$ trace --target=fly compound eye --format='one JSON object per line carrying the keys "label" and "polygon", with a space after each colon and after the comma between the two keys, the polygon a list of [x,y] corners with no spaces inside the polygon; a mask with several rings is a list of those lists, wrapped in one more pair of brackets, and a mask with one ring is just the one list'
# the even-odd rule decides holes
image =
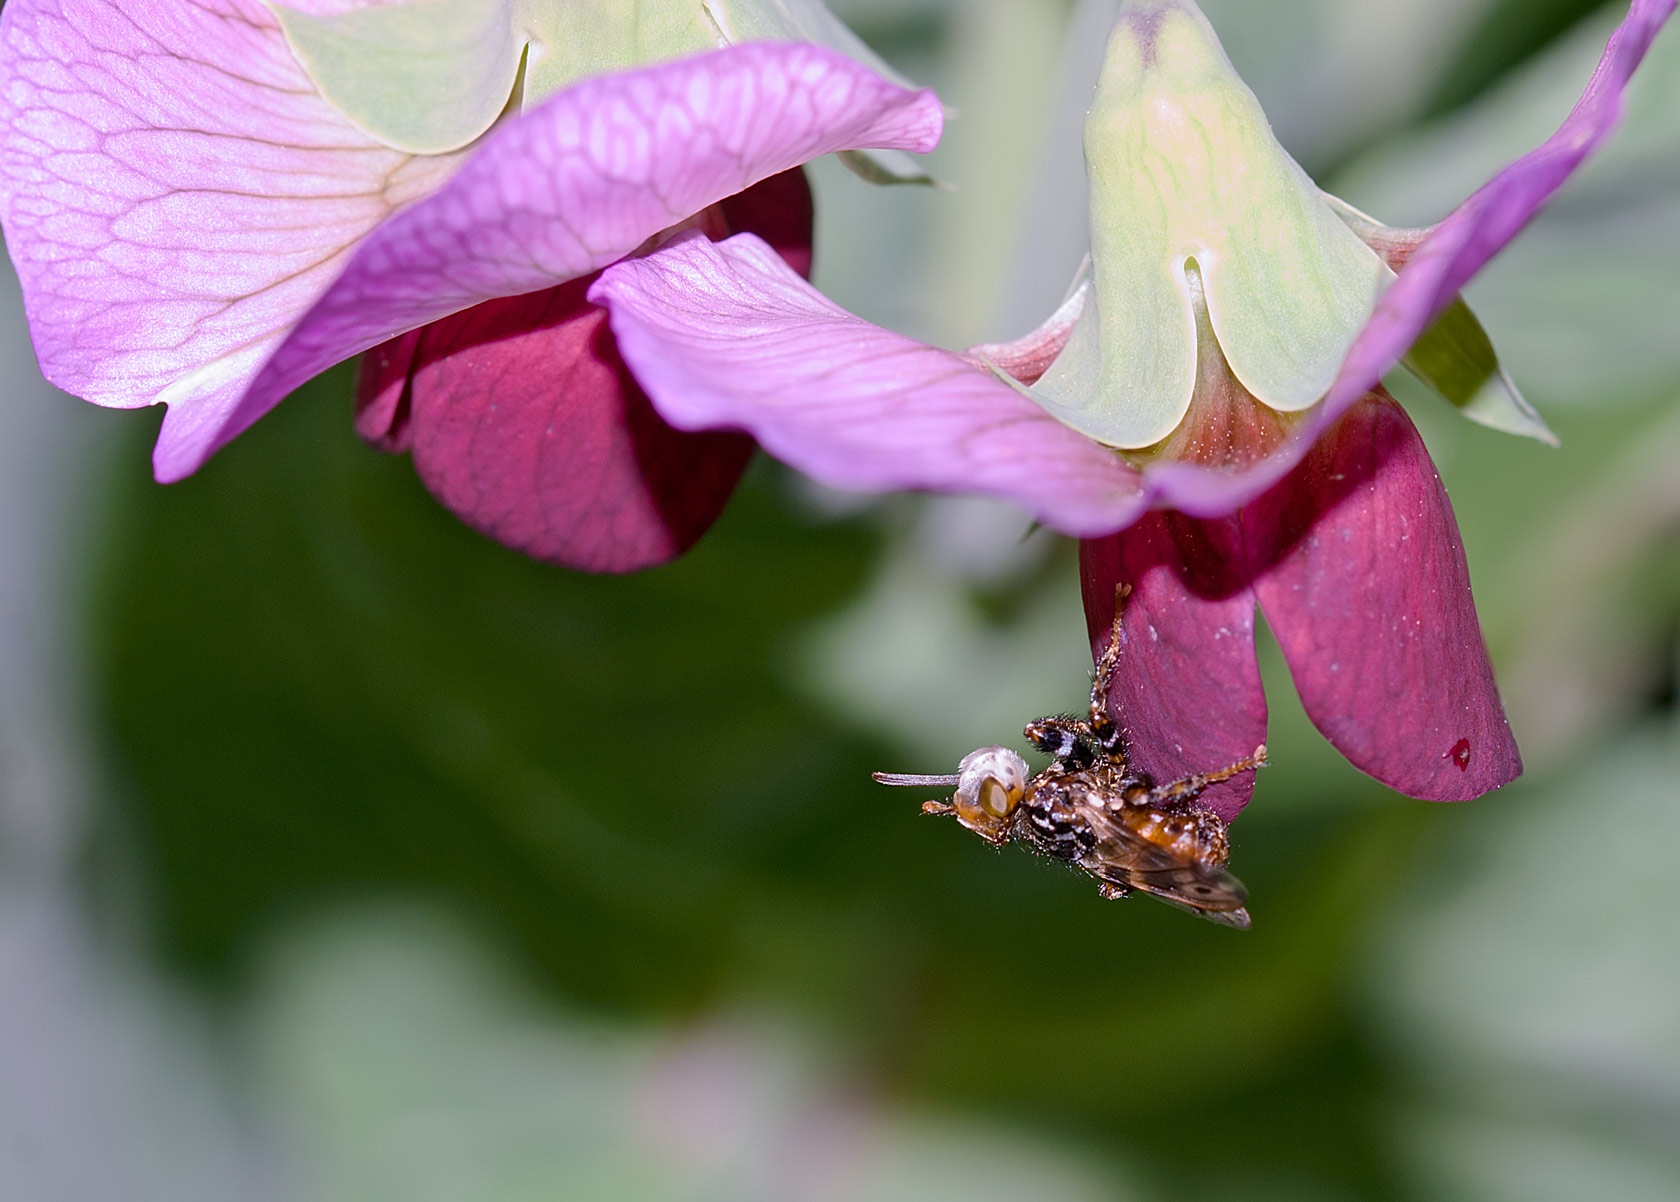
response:
{"label": "fly compound eye", "polygon": [[1012,793],[998,778],[989,777],[981,781],[977,791],[976,798],[979,808],[989,816],[1000,819],[1007,818],[1012,812],[1019,799],[1019,792]]}

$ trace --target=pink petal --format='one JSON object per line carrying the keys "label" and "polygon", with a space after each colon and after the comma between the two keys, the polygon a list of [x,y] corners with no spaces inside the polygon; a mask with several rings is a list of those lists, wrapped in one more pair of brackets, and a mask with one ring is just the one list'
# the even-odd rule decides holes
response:
{"label": "pink petal", "polygon": [[1556,132],[1534,150],[1505,168],[1437,225],[1411,256],[1349,351],[1337,379],[1321,405],[1314,424],[1323,428],[1365,396],[1461,291],[1462,287],[1525,227],[1581,165],[1611,136],[1623,115],[1625,89],[1659,29],[1675,9],[1677,0],[1633,0],[1628,16],[1613,34],[1584,92]]}
{"label": "pink petal", "polygon": [[78,0],[11,0],[0,17],[1,216],[21,274],[42,367],[56,384],[105,405],[171,404],[153,461],[161,480],[181,478],[305,379],[356,352],[483,300],[537,290],[592,272],[664,229],[764,178],[831,151],[867,146],[926,151],[937,141],[942,115],[933,95],[895,87],[851,60],[806,44],[757,44],[582,82],[489,133],[469,157],[410,158],[369,141],[317,97],[258,0]]}
{"label": "pink petal", "polygon": [[[1095,660],[1109,640],[1117,583],[1133,586],[1122,613],[1123,650],[1110,693],[1111,711],[1127,735],[1131,763],[1159,783],[1226,766],[1253,754],[1266,737],[1267,709],[1254,646],[1254,598],[1241,567],[1242,550],[1234,521],[1204,522],[1171,513],[1153,512],[1119,534],[1080,543],[1082,592]],[[1230,821],[1246,806],[1254,787],[1253,771],[1208,788],[1198,803]]]}
{"label": "pink petal", "polygon": [[131,407],[169,400],[176,429],[237,395],[292,324],[343,268],[346,249],[404,203],[433,190],[460,160],[455,155],[420,161],[390,150],[357,131],[319,98],[288,50],[271,14],[258,0],[9,0],[0,16],[0,215],[21,281],[34,343],[44,374],[58,386],[103,405]]}
{"label": "pink petal", "polygon": [[839,309],[797,276],[761,240],[744,234],[716,244],[689,233],[640,258],[626,259],[603,272],[590,297],[609,309],[621,352],[666,420],[685,430],[732,428],[750,431],[768,451],[817,480],[838,488],[865,490],[923,489],[987,495],[1010,501],[1054,528],[1077,534],[1112,530],[1133,520],[1139,511],[1136,473],[1117,456],[1064,426],[1016,390],[963,358],[886,331]]}
{"label": "pink petal", "polygon": [[763,43],[735,47],[655,67],[585,80],[491,132],[457,173],[433,195],[390,218],[360,243],[344,271],[240,395],[227,394],[212,423],[173,438],[167,419],[156,460],[163,478],[184,475],[299,384],[330,365],[392,336],[492,298],[534,291],[590,273],[632,251],[650,237],[764,178],[836,150],[865,146],[927,151],[938,140],[942,115],[933,94],[897,88],[845,57],[805,44]]}
{"label": "pink petal", "polygon": [[1465,800],[1507,783],[1521,773],[1521,757],[1504,715],[1474,607],[1464,551],[1449,500],[1418,433],[1397,403],[1381,395],[1349,411],[1285,480],[1241,513],[1246,544],[1264,565],[1256,574],[1254,591],[1289,665],[1304,706],[1319,729],[1354,765],[1402,793],[1431,800]]}
{"label": "pink petal", "polygon": [[768,178],[742,192],[724,199],[718,208],[727,233],[750,232],[766,242],[788,266],[803,278],[809,279],[814,265],[813,247],[815,212],[813,195],[804,168],[797,168]]}
{"label": "pink petal", "polygon": [[1024,336],[1007,342],[980,344],[969,348],[963,356],[979,364],[994,366],[1023,384],[1035,384],[1062,352],[1083,309],[1089,292],[1089,284],[1081,282],[1041,325]]}
{"label": "pink petal", "polygon": [[[603,311],[584,299],[593,276],[539,292],[484,303],[384,343],[364,356],[357,417],[358,432],[384,449],[412,450],[417,471],[435,496],[477,530],[534,557],[593,572],[630,572],[664,562],[687,550],[714,521],[736,486],[754,445],[739,433],[679,433],[661,419],[620,359]],[[708,212],[707,225],[758,230],[774,240],[783,256],[809,270],[814,211],[803,169],[797,168],[761,182]]]}

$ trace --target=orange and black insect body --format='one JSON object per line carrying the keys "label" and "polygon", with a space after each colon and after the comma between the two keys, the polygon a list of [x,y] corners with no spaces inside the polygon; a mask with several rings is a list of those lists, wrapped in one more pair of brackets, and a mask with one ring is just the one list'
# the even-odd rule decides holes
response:
{"label": "orange and black insect body", "polygon": [[1046,717],[1030,722],[1023,732],[1030,743],[1053,758],[1049,767],[1034,775],[1017,752],[1001,747],[984,747],[964,757],[955,774],[933,776],[874,773],[877,782],[900,786],[956,786],[949,802],[924,802],[925,813],[949,814],[996,846],[1019,840],[1041,854],[1073,864],[1097,879],[1104,897],[1119,898],[1138,891],[1223,925],[1247,929],[1246,888],[1228,871],[1229,845],[1223,820],[1194,802],[1211,785],[1265,765],[1265,745],[1235,764],[1158,785],[1128,766],[1124,737],[1107,712],[1106,700],[1119,654],[1120,610],[1127,590],[1117,591],[1113,635],[1097,665],[1088,718]]}

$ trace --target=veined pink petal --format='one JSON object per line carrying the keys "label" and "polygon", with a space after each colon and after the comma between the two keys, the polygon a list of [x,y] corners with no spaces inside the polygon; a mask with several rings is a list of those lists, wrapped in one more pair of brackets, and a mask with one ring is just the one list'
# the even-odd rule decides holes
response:
{"label": "veined pink petal", "polygon": [[609,309],[621,352],[666,420],[682,429],[747,429],[772,454],[827,485],[858,490],[922,489],[988,495],[1008,500],[1048,525],[1073,534],[1107,532],[1129,523],[1139,513],[1137,474],[1116,455],[1062,425],[1024,395],[960,356],[910,340],[865,322],[835,306],[794,273],[760,240],[744,233],[716,245],[693,233],[605,270],[590,297]]}
{"label": "veined pink petal", "polygon": [[1438,224],[1410,258],[1355,341],[1312,424],[1322,429],[1362,398],[1458,294],[1464,285],[1526,226],[1576,170],[1613,133],[1623,114],[1625,88],[1660,28],[1675,9],[1677,0],[1633,0],[1628,16],[1614,32],[1584,92],[1556,132],[1534,150],[1506,167]]}
{"label": "veined pink petal", "polygon": [[[364,356],[356,424],[364,437],[389,450],[412,450],[416,470],[435,496],[471,526],[507,545],[539,559],[593,572],[632,572],[666,561],[687,550],[714,521],[736,486],[754,447],[751,439],[733,432],[683,432],[666,425],[622,362],[603,310],[584,299],[593,276],[541,291],[483,303],[382,344]],[[784,259],[809,271],[814,210],[803,169],[795,168],[755,185],[707,212],[707,228],[756,230],[771,239]]]}
{"label": "veined pink petal", "polygon": [[1403,793],[1430,800],[1467,800],[1509,782],[1522,772],[1520,755],[1504,715],[1474,607],[1465,555],[1449,500],[1418,433],[1398,403],[1377,395],[1348,412],[1283,482],[1240,512],[1244,541],[1254,559],[1254,591],[1284,654],[1305,708],[1319,729],[1355,766]]}
{"label": "veined pink petal", "polygon": [[46,377],[68,391],[106,406],[135,407],[165,399],[181,410],[176,422],[239,392],[292,324],[343,267],[346,249],[404,203],[434,189],[459,162],[458,155],[418,160],[376,144],[322,101],[291,55],[269,10],[256,0],[9,0],[0,14],[0,218],[21,281],[36,352]]}
{"label": "veined pink petal", "polygon": [[[1172,513],[1151,512],[1119,534],[1080,543],[1082,592],[1094,659],[1100,657],[1112,626],[1117,583],[1133,587],[1122,612],[1123,649],[1109,697],[1112,713],[1128,737],[1131,763],[1159,783],[1224,767],[1253,754],[1266,737],[1267,709],[1254,646],[1254,595],[1245,576],[1235,519],[1209,523]],[[1198,803],[1230,821],[1247,805],[1254,788],[1253,771],[1210,787]]]}
{"label": "veined pink petal", "polygon": [[771,177],[721,202],[717,209],[724,227],[723,236],[739,232],[752,233],[769,245],[785,263],[802,278],[809,279],[814,265],[814,247],[815,201],[805,170],[796,168]]}
{"label": "veined pink petal", "polygon": [[185,474],[299,384],[334,363],[402,332],[492,298],[526,293],[585,275],[628,253],[659,232],[769,176],[838,150],[865,147],[929,151],[940,134],[942,116],[933,94],[896,87],[843,56],[805,44],[759,43],[578,83],[488,134],[466,163],[434,194],[391,217],[363,239],[339,276],[242,393],[214,409],[214,422],[164,427],[156,461],[163,479]]}
{"label": "veined pink petal", "polygon": [[1350,348],[1326,396],[1268,458],[1243,472],[1227,473],[1188,464],[1162,464],[1146,473],[1153,502],[1202,516],[1227,514],[1261,494],[1292,470],[1339,417],[1366,396],[1470,280],[1495,255],[1519,233],[1575,171],[1611,134],[1621,119],[1627,82],[1679,0],[1633,0],[1628,16],[1616,30],[1582,96],[1556,132],[1533,151],[1506,167],[1442,221],[1407,261]]}
{"label": "veined pink petal", "polygon": [[537,290],[592,272],[672,225],[761,179],[832,151],[873,146],[925,152],[938,140],[942,117],[934,96],[894,86],[851,60],[814,46],[784,43],[743,46],[581,83],[489,133],[467,158],[412,159],[371,143],[320,100],[288,52],[270,13],[256,0],[183,0],[163,6],[131,0],[11,0],[0,19],[2,218],[20,271],[43,368],[57,384],[106,405],[170,404],[153,462],[161,480],[181,478],[305,379],[354,353],[483,300]]}
{"label": "veined pink petal", "polygon": [[[1230,514],[1280,482],[1346,410],[1365,396],[1479,268],[1509,241],[1616,125],[1627,81],[1677,0],[1637,0],[1613,37],[1587,90],[1556,134],[1494,179],[1438,226],[1408,262],[1351,348],[1329,393],[1268,456],[1244,470],[1230,470],[1181,461],[1159,461],[1130,476],[1139,491],[1125,498],[1104,482],[1096,487],[1080,461],[1071,457],[1066,471],[1040,469],[1006,487],[980,486],[955,457],[942,473],[935,456],[899,457],[891,434],[849,444],[837,440],[836,427],[850,421],[868,387],[890,396],[907,387],[949,408],[980,387],[969,377],[947,372],[942,355],[859,321],[800,287],[788,292],[769,274],[754,280],[737,254],[731,267],[688,261],[707,252],[668,247],[670,272],[653,271],[651,258],[608,274],[597,288],[619,323],[638,325],[638,337],[625,353],[649,387],[654,400],[673,422],[692,426],[735,425],[754,431],[771,452],[821,479],[858,488],[912,487],[985,493],[1009,499],[1061,532],[1089,537],[1119,529],[1150,508],[1171,509],[1202,518]],[[732,306],[759,315],[785,304],[783,319],[763,321],[750,345],[728,345],[724,337],[687,337],[670,323],[631,317],[634,271],[650,286],[663,279],[659,303],[675,311],[700,307],[670,286],[679,275],[733,292]],[[1066,332],[1060,311],[1040,331],[1017,343],[984,348],[1030,376]],[[823,377],[820,395],[830,402],[845,399],[848,407],[790,415],[784,386],[809,387],[815,375]],[[894,357],[870,365],[852,361],[847,347],[894,347]],[[1009,462],[1008,447],[987,443],[994,462]],[[744,384],[735,372],[742,367],[763,384]],[[901,378],[886,369],[916,362]],[[866,462],[871,453],[886,457],[878,467]],[[614,289],[622,289],[623,305],[613,306]],[[801,364],[800,357],[820,350],[819,358]],[[772,404],[747,399],[761,392]],[[774,414],[774,437],[764,426]]]}

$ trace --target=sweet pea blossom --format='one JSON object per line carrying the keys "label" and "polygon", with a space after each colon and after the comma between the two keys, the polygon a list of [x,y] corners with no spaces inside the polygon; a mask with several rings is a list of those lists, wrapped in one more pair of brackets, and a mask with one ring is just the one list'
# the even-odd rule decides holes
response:
{"label": "sweet pea blossom", "polygon": [[810,269],[811,202],[799,165],[827,153],[885,150],[853,161],[869,176],[907,178],[902,152],[931,150],[943,123],[935,97],[885,77],[816,0],[647,0],[634,6],[557,0],[286,0],[10,0],[0,13],[0,214],[43,374],[65,391],[113,408],[167,405],[153,460],[159,481],[179,481],[314,374],[373,347],[356,424],[378,444],[410,450],[427,485],[466,520],[518,549],[574,566],[611,571],[639,568],[681,552],[705,529],[730,494],[752,448],[744,435],[673,431],[645,401],[585,292],[595,272],[677,226],[721,237],[747,229],[776,245],[798,272]]}
{"label": "sweet pea blossom", "polygon": [[[1392,230],[1317,190],[1281,148],[1191,0],[1130,0],[1123,5],[1084,132],[1093,221],[1089,273],[1041,328],[1015,342],[948,352],[871,325],[831,304],[749,234],[714,242],[689,234],[607,269],[589,295],[609,309],[622,354],[663,416],[681,430],[746,429],[771,453],[832,487],[956,491],[1002,498],[1081,543],[1084,592],[1094,654],[1107,639],[1118,583],[1133,589],[1123,619],[1124,654],[1109,699],[1140,768],[1160,780],[1237,761],[1264,740],[1266,712],[1254,647],[1255,605],[1267,615],[1309,716],[1352,763],[1384,783],[1421,799],[1466,800],[1521,773],[1473,605],[1465,556],[1449,501],[1415,428],[1379,382],[1400,361],[1476,421],[1549,438],[1502,372],[1458,293],[1614,130],[1627,82],[1676,0],[1635,0],[1580,99],[1552,138],[1496,175],[1430,231]],[[1252,772],[1212,789],[1203,801],[1229,821],[1252,794]]]}

